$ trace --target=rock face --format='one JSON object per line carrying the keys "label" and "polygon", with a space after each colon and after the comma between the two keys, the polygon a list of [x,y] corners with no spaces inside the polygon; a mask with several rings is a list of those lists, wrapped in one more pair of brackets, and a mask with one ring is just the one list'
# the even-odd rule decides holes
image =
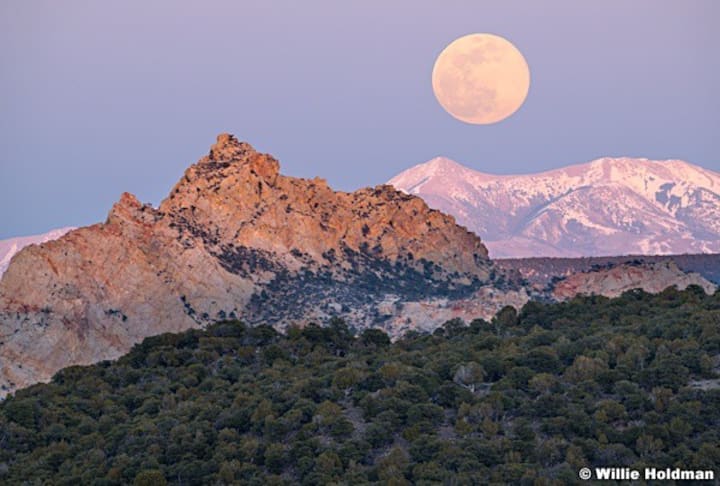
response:
{"label": "rock face", "polygon": [[715,285],[720,285],[720,254],[694,254],[692,255],[643,256],[640,255],[630,256],[572,258],[546,258],[542,257],[494,260],[495,266],[510,272],[517,272],[531,287],[542,289],[546,288],[556,279],[570,276],[578,273],[611,269],[616,266],[626,264],[631,267],[646,263],[651,264],[671,261],[684,273],[696,273]]}
{"label": "rock face", "polygon": [[430,206],[455,216],[459,222],[482,237],[492,258],[559,257],[701,253],[720,253],[720,174],[679,160],[658,161],[628,158],[604,158],[588,163],[531,175],[503,176],[481,173],[444,158],[437,158],[407,170],[390,180],[389,184],[426,200]]}
{"label": "rock face", "polygon": [[14,255],[26,246],[33,244],[39,244],[56,239],[75,228],[71,227],[66,227],[52,230],[46,233],[36,235],[11,238],[4,240],[0,240],[0,278],[9,265],[10,261]]}
{"label": "rock face", "polygon": [[602,295],[608,297],[616,297],[627,291],[640,288],[650,293],[658,293],[673,285],[681,291],[691,285],[696,285],[702,287],[706,293],[711,294],[717,290],[717,286],[696,273],[688,273],[681,271],[675,263],[670,261],[656,263],[646,264],[623,264],[609,268],[573,274],[560,280],[553,285],[552,294],[554,300],[561,301],[569,299],[577,295]]}
{"label": "rock face", "polygon": [[[393,334],[414,326],[413,313],[401,318],[404,308],[412,303],[446,299],[468,299],[500,284],[510,292],[522,292],[510,276],[494,271],[479,237],[456,224],[453,218],[429,208],[422,200],[385,186],[345,193],[332,191],[322,179],[307,180],[281,176],[278,161],[223,133],[205,157],[189,168],[157,210],[126,193],[112,208],[105,223],[77,229],[54,241],[28,247],[17,254],[0,282],[0,394],[46,379],[63,367],[119,357],[147,335],[180,331],[224,318],[238,317],[252,323],[267,322],[281,327],[339,315],[357,327],[382,326]],[[500,297],[474,307],[481,316],[489,317],[506,302]],[[442,324],[443,315],[436,322],[423,315],[421,327]],[[392,300],[392,313],[382,306]]]}

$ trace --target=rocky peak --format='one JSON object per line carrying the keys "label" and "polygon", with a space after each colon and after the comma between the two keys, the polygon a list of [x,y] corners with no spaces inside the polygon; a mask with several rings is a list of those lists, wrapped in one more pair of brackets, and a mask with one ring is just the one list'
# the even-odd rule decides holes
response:
{"label": "rocky peak", "polygon": [[[168,200],[174,201],[172,206],[189,203],[198,196],[206,198],[209,192],[218,193],[224,188],[237,186],[240,180],[255,186],[259,182],[273,186],[279,174],[279,162],[270,155],[257,152],[249,143],[240,142],[234,135],[223,133],[218,136],[216,143],[212,145],[208,155],[202,158],[186,170],[184,176],[173,189]],[[167,210],[163,207],[168,205],[163,203],[160,210]]]}
{"label": "rocky peak", "polygon": [[[221,134],[208,155],[189,168],[160,208],[160,213],[166,215],[180,232],[203,236],[203,244],[221,254],[230,245],[261,249],[287,257],[294,250],[310,255],[320,266],[327,263],[322,255],[344,255],[345,250],[363,253],[370,252],[374,258],[392,260],[412,254],[414,259],[413,266],[420,266],[417,260],[437,261],[448,271],[469,272],[485,278],[487,253],[479,238],[456,226],[454,219],[431,209],[419,198],[406,195],[387,185],[362,189],[352,193],[335,192],[322,178],[304,179],[279,175],[279,162],[269,155],[256,152],[249,144],[240,142],[233,135]],[[444,255],[449,243],[459,251]]]}
{"label": "rocky peak", "polygon": [[207,175],[206,169],[220,170],[225,177],[228,172],[223,169],[231,169],[231,171],[248,171],[252,174],[260,177],[272,184],[279,173],[279,162],[271,156],[257,152],[248,142],[240,142],[233,134],[223,133],[217,136],[217,142],[213,144],[207,157],[201,160],[198,164],[205,170],[200,171],[203,175]]}
{"label": "rocky peak", "polygon": [[217,162],[238,160],[243,158],[249,153],[255,153],[256,151],[248,143],[239,141],[233,134],[223,133],[217,136],[216,143],[212,145],[208,157],[209,161],[219,161]]}
{"label": "rocky peak", "polygon": [[133,222],[151,223],[155,221],[156,212],[150,204],[143,205],[136,196],[128,192],[124,192],[118,201],[112,207],[108,215],[106,222],[107,225],[121,225]]}
{"label": "rocky peak", "polygon": [[123,192],[118,202],[113,205],[112,211],[122,210],[122,208],[127,208],[133,210],[137,210],[141,208],[142,204],[136,196],[131,193],[127,192]]}
{"label": "rocky peak", "polygon": [[134,219],[133,215],[138,211],[139,211],[142,206],[141,202],[132,193],[124,192],[116,203],[112,207],[108,215],[106,223],[111,224],[130,219]]}

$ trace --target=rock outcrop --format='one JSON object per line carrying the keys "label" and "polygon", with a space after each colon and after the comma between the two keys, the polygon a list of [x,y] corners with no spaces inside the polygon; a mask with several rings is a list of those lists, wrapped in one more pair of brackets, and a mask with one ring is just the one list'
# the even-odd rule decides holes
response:
{"label": "rock outcrop", "polygon": [[696,273],[715,285],[720,285],[720,254],[684,254],[679,255],[648,256],[644,255],[574,258],[547,258],[541,257],[494,260],[495,266],[510,272],[517,272],[531,287],[541,289],[546,288],[552,281],[578,273],[611,268],[623,264],[633,265],[659,263],[671,261],[684,273]]}
{"label": "rock outcrop", "polygon": [[[87,364],[120,356],[145,337],[161,333],[180,331],[225,318],[240,318],[251,323],[266,322],[280,327],[342,315],[355,327],[384,326],[392,335],[414,326],[412,315],[401,317],[407,304],[444,299],[469,299],[495,285],[496,276],[480,238],[456,224],[453,218],[428,207],[422,200],[382,185],[349,193],[335,192],[321,179],[306,180],[280,175],[278,161],[223,133],[205,158],[191,166],[157,209],[125,193],[113,207],[104,223],[74,230],[58,240],[23,249],[13,259],[0,284],[0,395],[38,381],[48,381],[57,370],[70,365]],[[504,304],[502,298],[474,306],[478,313],[488,317]],[[443,323],[444,315],[439,315],[436,322],[422,315],[422,328]],[[384,313],[382,302],[394,301],[392,313]],[[509,289],[514,285],[511,277],[503,276],[503,285]]]}
{"label": "rock outcrop", "polygon": [[38,244],[53,240],[60,237],[73,229],[73,227],[66,227],[52,230],[46,233],[31,236],[15,237],[3,240],[0,240],[0,278],[6,270],[13,256],[23,248],[32,244]]}
{"label": "rock outcrop", "polygon": [[673,260],[654,263],[638,263],[634,264],[626,263],[611,267],[573,274],[559,280],[552,287],[551,294],[554,300],[563,301],[578,295],[600,295],[608,297],[616,297],[627,291],[635,289],[641,289],[650,293],[657,293],[675,285],[681,291],[691,285],[696,285],[702,288],[706,293],[711,294],[717,290],[717,286],[700,275],[693,272],[683,272]]}

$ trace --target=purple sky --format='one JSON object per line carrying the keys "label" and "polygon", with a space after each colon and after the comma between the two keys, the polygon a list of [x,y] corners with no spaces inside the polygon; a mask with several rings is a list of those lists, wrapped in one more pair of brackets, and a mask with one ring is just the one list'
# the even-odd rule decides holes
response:
{"label": "purple sky", "polygon": [[[720,85],[720,3],[716,0],[514,1],[419,2],[415,1],[125,1],[112,2],[4,0],[0,10],[0,238],[101,221],[122,191],[134,192],[141,200],[158,204],[189,164],[207,152],[217,133],[227,131],[280,159],[282,170],[289,175],[326,177],[333,187],[348,190],[381,183],[403,169],[442,154],[481,171],[501,173],[535,172],[608,155],[682,159],[720,171],[720,97],[716,88]],[[511,118],[492,126],[468,126],[444,113],[431,92],[430,76],[435,57],[453,39],[472,32],[491,32],[508,38],[523,52],[530,66],[532,81],[527,103]]]}

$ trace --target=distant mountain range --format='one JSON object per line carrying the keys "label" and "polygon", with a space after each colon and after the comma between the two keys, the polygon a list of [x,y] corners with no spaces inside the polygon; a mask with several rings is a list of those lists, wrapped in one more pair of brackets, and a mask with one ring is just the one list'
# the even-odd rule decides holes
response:
{"label": "distant mountain range", "polygon": [[446,158],[439,157],[411,168],[392,178],[388,183],[405,192],[422,197],[431,207],[455,216],[458,222],[481,236],[492,258],[515,257],[569,257],[644,254],[720,253],[720,174],[679,160],[657,161],[635,158],[602,158],[589,163],[528,175],[492,175],[476,171]]}
{"label": "distant mountain range", "polygon": [[0,277],[4,273],[8,266],[12,257],[19,251],[26,246],[33,244],[38,244],[57,239],[73,229],[73,227],[67,227],[63,228],[55,229],[43,234],[28,236],[10,238],[4,240],[0,240]]}

